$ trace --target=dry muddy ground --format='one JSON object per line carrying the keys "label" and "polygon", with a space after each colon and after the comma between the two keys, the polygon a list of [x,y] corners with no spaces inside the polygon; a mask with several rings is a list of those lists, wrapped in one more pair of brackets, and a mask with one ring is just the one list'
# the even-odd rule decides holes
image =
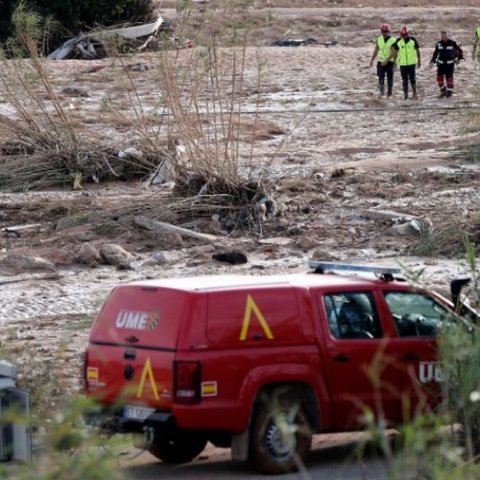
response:
{"label": "dry muddy ground", "polygon": [[[253,177],[265,174],[270,181],[267,194],[276,202],[276,214],[263,223],[253,222],[248,230],[235,229],[213,214],[196,218],[194,205],[176,225],[217,236],[215,241],[203,241],[145,230],[124,220],[137,214],[157,220],[170,207],[173,192],[166,186],[147,186],[145,182],[84,184],[79,192],[68,188],[0,194],[0,248],[4,259],[17,252],[37,256],[55,264],[46,271],[13,268],[4,260],[0,272],[0,338],[5,357],[20,365],[20,383],[37,395],[48,382],[52,382],[57,399],[79,388],[82,356],[91,322],[110,288],[117,283],[144,278],[230,273],[254,275],[305,271],[304,258],[401,265],[407,270],[423,271],[422,282],[445,292],[452,277],[469,272],[463,257],[462,234],[478,235],[479,171],[472,153],[480,138],[474,122],[480,104],[477,90],[479,71],[470,59],[472,34],[480,12],[476,2],[436,2],[436,7],[412,5],[410,1],[394,2],[389,9],[373,0],[366,2],[258,2],[250,12],[254,27],[246,50],[243,119],[250,131],[259,130],[252,153],[250,143],[239,138],[241,166]],[[132,145],[139,147],[130,90],[125,91],[125,67],[136,63],[147,67],[128,73],[136,97],[147,113],[161,100],[156,52],[121,58],[109,58],[92,62],[71,60],[46,62],[58,95],[79,131],[90,141],[108,141],[118,152]],[[380,23],[389,21],[395,32],[406,22],[420,43],[424,64],[417,72],[420,100],[404,102],[397,69],[393,99],[377,99],[375,70],[368,66]],[[439,100],[434,68],[427,67],[440,29],[445,26],[466,49],[466,60],[457,67],[455,97]],[[131,254],[128,270],[100,264],[94,268],[74,261],[83,245],[118,244]],[[212,259],[212,254],[225,249],[241,250],[249,257],[246,264],[232,266]],[[270,46],[277,39],[316,37],[321,44],[296,47]],[[197,31],[210,28],[200,3],[191,23]],[[159,13],[174,20],[177,16],[173,2],[159,2]],[[197,46],[179,52],[179,62],[185,62],[203,47]],[[8,101],[0,101],[1,114],[15,115]],[[87,94],[73,95],[63,88],[74,85]],[[221,54],[228,58],[232,51],[225,46]],[[31,225],[23,231],[10,227]]]}

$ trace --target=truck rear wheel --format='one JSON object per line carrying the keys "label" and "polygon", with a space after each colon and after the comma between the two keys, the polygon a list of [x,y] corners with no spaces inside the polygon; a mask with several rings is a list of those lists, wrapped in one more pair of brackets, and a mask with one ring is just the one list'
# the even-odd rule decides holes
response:
{"label": "truck rear wheel", "polygon": [[149,447],[149,452],[157,458],[166,463],[175,464],[185,463],[191,461],[203,451],[207,442],[206,438],[201,435],[193,433],[182,432],[170,435],[160,434],[155,435]]}
{"label": "truck rear wheel", "polygon": [[259,404],[254,413],[250,441],[250,462],[258,472],[266,474],[278,474],[297,471],[304,462],[311,448],[312,434],[304,411],[299,401],[283,400],[281,407],[273,408],[266,403]]}

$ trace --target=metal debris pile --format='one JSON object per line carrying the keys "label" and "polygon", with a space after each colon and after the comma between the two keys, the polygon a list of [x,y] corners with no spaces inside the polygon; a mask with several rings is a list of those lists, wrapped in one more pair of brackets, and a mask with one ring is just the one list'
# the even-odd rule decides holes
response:
{"label": "metal debris pile", "polygon": [[109,50],[114,49],[127,49],[131,51],[143,51],[152,47],[157,39],[160,32],[166,33],[170,33],[172,29],[171,22],[159,16],[156,21],[143,25],[97,31],[75,37],[68,40],[50,54],[48,58],[52,60],[73,59],[78,59],[89,60],[103,58],[109,56]]}

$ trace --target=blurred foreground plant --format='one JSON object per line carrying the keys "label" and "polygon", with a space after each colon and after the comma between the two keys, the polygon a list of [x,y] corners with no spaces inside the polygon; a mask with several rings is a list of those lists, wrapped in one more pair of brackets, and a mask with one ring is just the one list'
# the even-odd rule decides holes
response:
{"label": "blurred foreground plant", "polygon": [[[40,480],[120,480],[124,478],[114,453],[115,445],[111,439],[100,436],[92,430],[85,427],[82,418],[84,413],[91,405],[83,398],[77,397],[68,402],[47,422],[41,425],[34,436],[34,445],[33,460],[29,463],[17,463],[10,465],[6,464],[0,470],[0,478],[7,478],[17,480],[30,480],[34,478]],[[2,417],[3,422],[14,422],[19,420],[7,414]]]}
{"label": "blurred foreground plant", "polygon": [[[372,415],[366,415],[368,429],[383,453],[391,462],[391,478],[395,480],[407,478],[447,480],[479,479],[480,474],[480,328],[475,321],[451,317],[453,321],[444,321],[438,338],[438,353],[442,376],[441,389],[443,402],[433,411],[418,415],[407,421],[400,427],[392,445],[384,426],[378,424]],[[462,301],[478,297],[478,280],[477,261],[475,244],[465,235],[463,241],[467,262],[470,268],[471,281],[468,288],[463,294]]]}

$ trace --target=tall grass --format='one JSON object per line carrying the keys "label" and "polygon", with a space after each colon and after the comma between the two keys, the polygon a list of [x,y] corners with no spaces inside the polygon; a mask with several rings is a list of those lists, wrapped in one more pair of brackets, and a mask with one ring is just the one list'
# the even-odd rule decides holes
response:
{"label": "tall grass", "polygon": [[[392,465],[390,478],[394,480],[410,477],[422,479],[451,480],[475,479],[480,478],[480,385],[480,326],[465,319],[460,321],[452,317],[452,321],[444,321],[438,337],[438,362],[442,372],[443,380],[441,384],[442,402],[435,410],[415,416],[400,427],[397,444],[401,448],[393,448],[384,428],[367,412],[366,419],[369,430]],[[464,235],[463,247],[470,270],[471,282],[465,293],[468,297],[463,300],[473,299],[474,308],[479,291],[477,260],[475,244]]]}
{"label": "tall grass", "polygon": [[[247,45],[249,29],[248,10],[253,2],[236,0],[222,3],[205,11],[202,18],[205,26],[191,42],[192,48],[180,48],[185,44],[162,39],[159,53],[151,57],[153,75],[150,91],[157,92],[154,104],[145,102],[139,86],[140,79],[130,72],[128,63],[133,57],[120,53],[117,39],[113,38],[105,45],[111,57],[111,69],[120,71],[114,80],[121,95],[105,97],[96,113],[99,117],[90,121],[81,118],[59,93],[60,79],[53,77],[38,45],[42,19],[21,3],[14,17],[18,31],[16,44],[1,58],[0,86],[13,114],[0,114],[0,124],[3,140],[0,149],[4,155],[0,167],[0,189],[25,190],[61,185],[70,185],[77,189],[94,180],[154,180],[160,172],[167,180],[175,180],[175,195],[192,199],[192,215],[219,213],[229,226],[227,230],[244,226],[259,226],[261,216],[256,213],[257,202],[269,200],[269,165],[260,163],[256,156],[257,139],[275,138],[278,134],[288,138],[288,133],[271,122],[262,121],[258,112],[263,71],[260,56],[252,57]],[[191,17],[191,4],[186,1],[179,4],[178,34],[181,38]],[[102,136],[91,124],[110,122],[113,128],[128,130],[128,135]],[[140,155],[117,156],[126,147],[135,147]]]}
{"label": "tall grass", "polygon": [[50,421],[47,427],[42,429],[35,437],[35,443],[37,447],[34,452],[32,462],[14,465],[8,468],[8,477],[17,480],[29,480],[33,478],[40,480],[56,479],[85,480],[120,480],[125,478],[118,464],[118,450],[115,439],[97,435],[93,430],[88,430],[83,426],[82,415],[89,406],[85,399],[74,397],[71,401],[65,404]]}
{"label": "tall grass", "polygon": [[[15,27],[17,43],[11,42],[2,52],[2,70],[0,78],[3,94],[16,112],[16,120],[4,115],[0,116],[0,126],[13,134],[18,134],[23,138],[36,146],[48,148],[54,145],[66,144],[76,146],[79,140],[70,122],[67,114],[53,89],[51,80],[42,60],[41,54],[38,43],[41,35],[43,20],[39,15],[27,8],[25,2],[20,2],[13,15],[12,20]],[[43,94],[49,99],[48,105],[44,100]]]}

